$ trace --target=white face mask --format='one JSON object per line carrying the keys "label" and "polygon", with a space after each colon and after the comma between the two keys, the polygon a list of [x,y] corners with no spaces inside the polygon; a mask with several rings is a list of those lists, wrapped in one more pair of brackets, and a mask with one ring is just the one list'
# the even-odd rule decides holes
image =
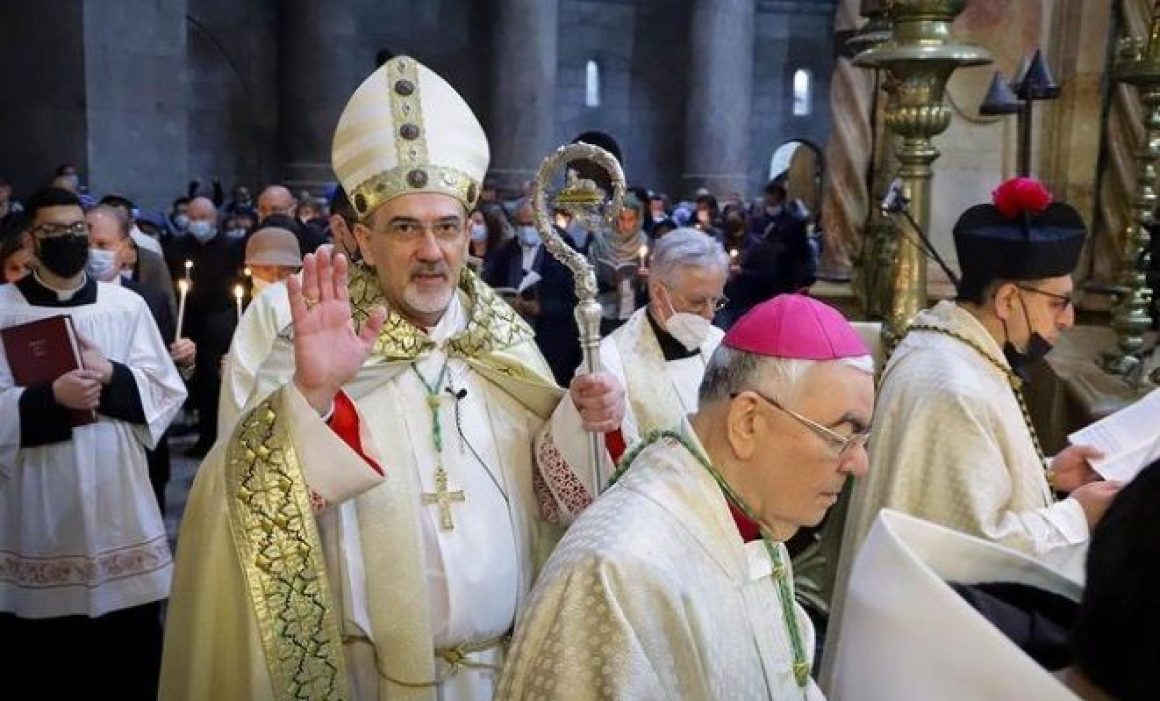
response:
{"label": "white face mask", "polygon": [[251,279],[253,294],[255,297],[270,286],[272,283],[258,277],[254,276]]}
{"label": "white face mask", "polygon": [[88,260],[86,266],[86,271],[90,277],[100,281],[108,281],[113,279],[116,275],[117,269],[116,252],[114,251],[90,248]]}
{"label": "white face mask", "polygon": [[472,224],[470,234],[472,241],[478,242],[482,242],[486,240],[488,235],[488,231],[486,225],[482,224]]}
{"label": "white face mask", "polygon": [[665,330],[689,351],[698,350],[707,338],[712,327],[711,321],[699,315],[685,312],[676,312],[669,299],[668,304],[672,313],[664,323]]}

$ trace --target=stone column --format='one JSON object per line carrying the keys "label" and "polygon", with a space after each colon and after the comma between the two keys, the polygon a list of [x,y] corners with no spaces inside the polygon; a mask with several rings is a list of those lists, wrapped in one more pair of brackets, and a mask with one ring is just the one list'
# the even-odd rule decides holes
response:
{"label": "stone column", "polygon": [[335,180],[330,157],[334,131],[343,108],[356,87],[375,70],[374,53],[377,48],[362,41],[357,27],[359,20],[367,20],[367,13],[359,11],[364,4],[349,0],[321,3],[310,0],[286,0],[279,4],[278,20],[279,66],[278,70],[279,92],[278,100],[280,146],[284,183],[295,192],[303,188],[319,192],[324,184]]}
{"label": "stone column", "polygon": [[685,171],[682,175],[683,196],[702,186],[722,195],[734,191],[749,194],[748,169],[750,158],[750,119],[752,104],[755,6],[753,0],[694,0],[691,13],[689,78],[686,111],[686,146]]}
{"label": "stone column", "polygon": [[501,187],[515,187],[534,176],[542,160],[555,146],[555,115],[558,50],[558,0],[494,0],[492,90],[489,138],[491,153],[491,173],[499,180]]}

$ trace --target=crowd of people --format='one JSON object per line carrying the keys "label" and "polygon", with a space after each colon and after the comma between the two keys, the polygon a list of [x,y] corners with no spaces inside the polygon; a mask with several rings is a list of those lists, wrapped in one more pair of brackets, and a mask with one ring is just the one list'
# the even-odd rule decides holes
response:
{"label": "crowd of people", "polygon": [[[47,382],[17,383],[5,340],[0,393],[0,636],[15,642],[12,664],[40,680],[44,694],[176,699],[359,698],[752,698],[953,699],[1018,698],[1155,699],[1158,463],[1122,489],[1093,470],[1099,451],[1079,445],[1045,456],[1021,395],[1027,368],[1075,322],[1072,278],[1087,230],[1077,213],[1030,179],[1012,180],[960,218],[953,233],[963,273],[959,297],[922,312],[884,366],[874,336],[808,294],[817,254],[808,212],[775,177],[752,203],[700,191],[684,202],[635,186],[612,226],[591,231],[563,211],[551,212],[556,232],[595,267],[602,317],[598,372],[582,368],[571,274],[544,249],[528,189],[505,194],[487,177],[488,139],[467,104],[441,77],[409,57],[389,58],[354,93],[337,123],[332,161],[337,184],[323,196],[295,195],[282,184],[251,190],[193,183],[163,216],[152,217],[120,193],[93,198],[70,165],[21,202],[0,182],[5,284],[0,285],[0,331],[66,314],[71,319],[78,367]],[[199,467],[172,555],[163,523],[168,430],[184,406],[196,420]],[[795,573],[826,524],[839,545],[820,598],[802,596]],[[1002,666],[998,676],[955,674],[963,657]]]}

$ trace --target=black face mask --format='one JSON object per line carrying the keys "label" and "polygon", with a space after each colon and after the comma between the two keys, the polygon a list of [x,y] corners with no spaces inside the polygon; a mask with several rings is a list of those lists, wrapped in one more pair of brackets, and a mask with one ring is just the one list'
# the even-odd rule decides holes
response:
{"label": "black face mask", "polygon": [[70,235],[65,235],[38,239],[36,243],[36,255],[41,264],[51,272],[56,275],[63,278],[70,278],[80,273],[88,260],[89,242],[88,237],[84,235]]}
{"label": "black face mask", "polygon": [[[1002,349],[1005,357],[1014,372],[1025,382],[1030,380],[1030,367],[1034,362],[1043,358],[1052,350],[1053,346],[1041,335],[1037,331],[1031,330],[1026,350],[1020,352],[1008,338],[1004,343]],[[1025,322],[1030,330],[1030,322],[1027,309],[1021,295],[1020,300],[1024,313]],[[1003,325],[1005,336],[1007,335],[1006,324],[1004,320]]]}

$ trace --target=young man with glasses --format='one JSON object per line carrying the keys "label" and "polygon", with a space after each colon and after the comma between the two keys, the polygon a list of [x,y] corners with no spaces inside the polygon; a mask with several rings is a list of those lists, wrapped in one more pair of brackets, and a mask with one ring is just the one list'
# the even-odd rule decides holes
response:
{"label": "young man with glasses", "polygon": [[[885,507],[1011,547],[1078,574],[1091,527],[1097,523],[1119,487],[1099,480],[1086,460],[1099,455],[1087,446],[1070,446],[1050,460],[1043,455],[1022,394],[1029,362],[1043,356],[1074,321],[1072,274],[1083,246],[1085,226],[1077,211],[1064,203],[1052,202],[1050,194],[1036,181],[1018,177],[995,190],[993,203],[974,206],[961,215],[953,230],[962,274],[958,298],[919,313],[889,360],[881,378],[869,477],[855,485],[843,541],[838,596],[844,591],[843,580],[875,515]],[[1055,492],[1071,494],[1057,501]]]}
{"label": "young man with glasses", "polygon": [[624,456],[616,483],[573,523],[542,573],[519,624],[497,697],[503,699],[592,697],[626,699],[819,699],[823,697],[810,677],[815,635],[809,619],[795,600],[792,568],[784,543],[800,528],[818,525],[850,476],[865,474],[869,462],[865,449],[874,403],[872,359],[857,333],[836,310],[801,295],[784,295],[755,307],[732,327],[710,359],[699,392],[699,410],[681,424],[653,437]]}
{"label": "young man with glasses", "polygon": [[[658,240],[652,253],[648,279],[649,303],[632,314],[624,324],[602,340],[600,348],[601,367],[617,377],[625,388],[626,406],[621,424],[606,435],[605,476],[610,477],[624,449],[654,431],[679,426],[686,416],[698,410],[697,393],[708,361],[724,334],[711,323],[715,313],[727,302],[722,292],[728,275],[729,258],[716,238],[691,228],[681,228]],[[594,485],[595,477],[587,471],[588,441],[579,427],[581,422],[577,408],[570,403],[559,404],[548,430],[538,439],[537,450],[542,463],[556,465],[559,469],[545,470],[540,488],[549,490],[562,508],[547,515],[563,523],[570,523],[605,485]]]}
{"label": "young man with glasses", "polygon": [[[0,548],[0,638],[9,642],[8,665],[37,680],[39,694],[51,699],[94,695],[128,699],[155,699],[161,654],[161,602],[169,595],[172,559],[163,520],[149,478],[145,449],[154,448],[187,396],[184,386],[144,299],[132,291],[97,280],[85,270],[90,254],[89,230],[78,196],[64,189],[45,189],[28,199],[29,230],[35,261],[32,273],[14,284],[0,286],[0,330],[61,315],[70,318],[83,366],[44,382],[16,384],[9,363],[16,353],[33,353],[33,349],[8,346],[0,357]],[[117,665],[113,668],[100,650],[116,650]],[[58,663],[69,659],[67,671]]]}

